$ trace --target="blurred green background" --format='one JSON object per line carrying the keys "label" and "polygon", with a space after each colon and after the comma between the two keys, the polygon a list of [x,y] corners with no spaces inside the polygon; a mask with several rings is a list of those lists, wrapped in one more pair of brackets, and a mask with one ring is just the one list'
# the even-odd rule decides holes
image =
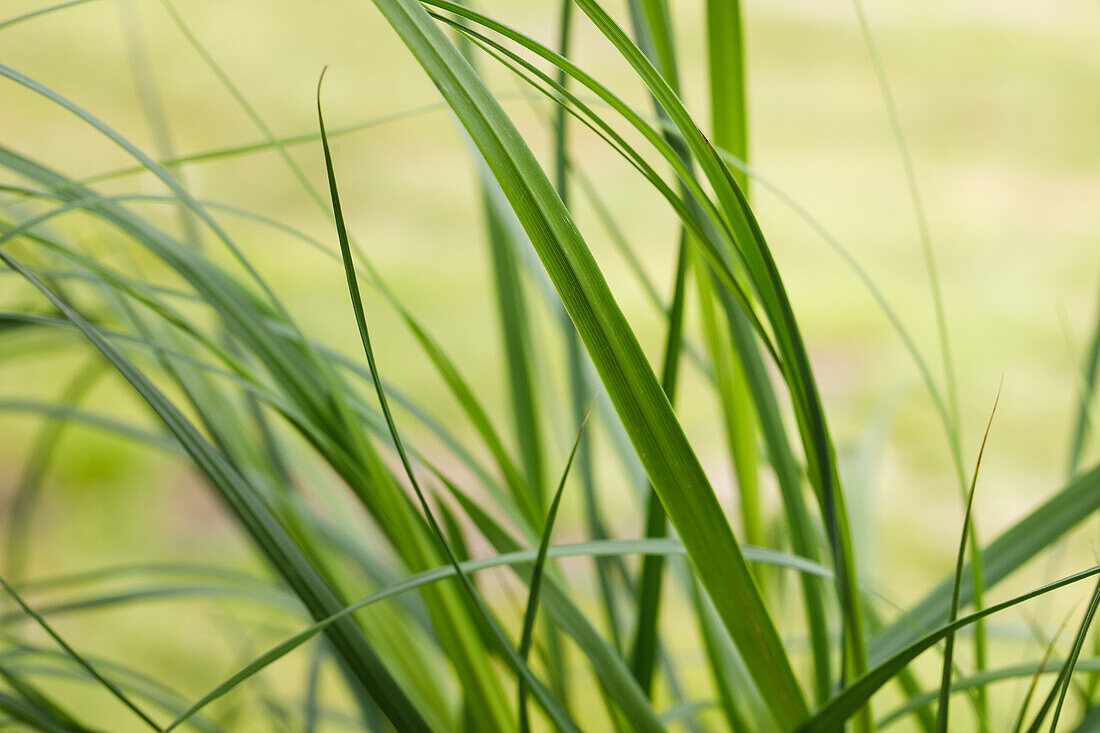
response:
{"label": "blurred green background", "polygon": [[[989,538],[1063,483],[1082,352],[1096,320],[1100,269],[1100,5],[1082,0],[934,3],[869,0],[866,7],[912,153],[940,274],[958,379],[966,463],[972,465],[1001,375],[1004,391],[979,483],[975,515],[980,534]],[[751,164],[812,214],[860,261],[912,332],[938,380],[942,378],[929,285],[899,151],[853,7],[846,0],[745,2]],[[860,568],[892,601],[912,602],[952,565],[962,512],[944,435],[914,366],[881,311],[845,262],[776,196],[755,184],[751,195],[803,327],[837,444],[857,470],[868,471],[867,489],[848,497],[861,521]],[[507,393],[482,215],[470,152],[452,117],[437,107],[333,141],[349,225],[396,292],[447,349],[504,425]],[[184,154],[257,141],[263,138],[155,0],[98,0],[0,30],[0,59],[81,105],[154,155]],[[182,0],[175,5],[190,28],[278,136],[315,132],[314,90],[322,66],[330,65],[324,96],[331,128],[435,104],[439,96],[369,1]],[[179,460],[76,425],[66,432],[34,518],[28,576],[39,577],[134,560],[201,559],[255,568],[256,562],[203,484]],[[248,654],[296,626],[256,608],[186,597],[67,617],[62,628],[82,647],[164,673],[185,693],[199,694]],[[273,230],[229,216],[219,216],[307,332],[357,357],[358,343],[339,265]],[[0,134],[3,144],[81,178],[133,164],[126,154],[72,115],[10,82],[0,80]],[[596,137],[576,129],[572,150],[665,297],[672,281],[677,225],[646,184]],[[273,152],[178,168],[195,194],[271,216],[336,246],[332,227]],[[459,411],[391,309],[367,294],[382,372],[447,422]],[[75,353],[12,343],[0,347],[0,399],[54,398],[83,362]],[[577,220],[654,364],[659,357],[663,326],[588,204],[578,197]],[[726,502],[734,498],[716,404],[709,403],[689,369],[677,411]],[[630,71],[590,26],[581,21],[574,46],[577,63],[647,112],[650,103]],[[701,3],[676,4],[687,108],[705,121]],[[519,97],[520,83],[485,60],[485,74],[540,156],[549,154],[548,103]],[[0,412],[0,510],[20,475],[42,418]],[[481,8],[549,44],[556,38],[557,4],[490,0]],[[996,595],[1093,562],[1091,523],[1054,562],[1013,577]],[[109,374],[86,400],[89,408],[152,425],[135,396]],[[619,537],[637,536],[641,517],[628,493],[609,481],[604,497]],[[308,142],[290,152],[317,185],[324,181],[320,145]],[[102,191],[162,193],[151,177],[135,175],[99,184]],[[4,307],[36,302],[6,274],[0,277]],[[109,231],[73,216],[53,225],[93,240]],[[566,405],[555,405],[559,457],[562,461],[571,437]],[[575,496],[569,498],[556,541],[579,534]],[[40,7],[40,2],[3,0],[0,21]],[[149,89],[162,107],[163,125],[150,117]],[[141,203],[143,209],[172,221],[171,207]]]}

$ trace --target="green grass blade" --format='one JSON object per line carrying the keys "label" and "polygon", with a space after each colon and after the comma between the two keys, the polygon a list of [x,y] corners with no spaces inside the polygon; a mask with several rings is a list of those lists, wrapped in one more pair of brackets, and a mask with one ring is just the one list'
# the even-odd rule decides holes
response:
{"label": "green grass blade", "polygon": [[[421,324],[392,297],[391,301],[398,310],[412,334],[436,369],[493,456],[515,503],[522,517],[530,521],[537,515],[531,492],[527,491],[521,475],[505,448],[487,413],[468,384],[449,357]],[[389,296],[388,288],[383,290]]]}
{"label": "green grass blade", "polygon": [[[576,329],[564,307],[554,293],[552,298],[566,342],[570,400],[574,421],[584,421],[586,396],[593,391],[592,367]],[[596,488],[594,474],[595,470],[591,431],[581,435],[576,462],[582,491],[586,527],[590,539],[607,539],[609,534]],[[617,650],[623,647],[619,605],[613,573],[618,570],[625,579],[626,574],[618,558],[601,558],[594,561],[603,614],[607,624],[612,643]],[[553,125],[554,144],[553,163],[553,184],[565,208],[570,206],[569,115],[564,105],[557,105],[554,112]],[[563,57],[568,56],[573,25],[574,7],[572,0],[562,0],[559,18],[557,53]],[[557,85],[566,91],[570,76],[563,70],[558,70]]]}
{"label": "green grass blade", "polygon": [[[527,301],[517,259],[518,249],[523,243],[517,242],[507,217],[511,214],[495,181],[478,160],[483,202],[487,226],[501,335],[505,350],[514,428],[516,432],[530,501],[541,513],[545,511],[546,503],[540,420],[533,362],[535,345]],[[537,515],[529,518],[534,522]]]}
{"label": "green grass blade", "polygon": [[726,329],[721,327],[714,279],[708,266],[699,258],[695,258],[695,265],[700,317],[705,344],[713,365],[716,389],[727,443],[737,482],[741,519],[747,544],[765,545],[762,512],[760,502],[757,468],[756,428],[752,412],[751,397],[742,365],[731,343]]}
{"label": "green grass blade", "polygon": [[[713,296],[701,292],[703,320],[711,348],[711,360],[715,365],[729,444],[738,485],[746,543],[763,544],[763,522],[761,516],[757,468],[756,429],[751,410],[751,397],[738,352],[724,345],[713,314]],[[748,160],[748,141],[743,39],[739,0],[709,0],[706,4],[708,65],[711,112],[711,140],[717,148],[728,150],[741,160]],[[741,170],[734,170],[733,175],[739,187],[748,195],[748,178]]]}
{"label": "green grass blade", "polygon": [[[538,608],[540,590],[552,531],[568,476],[578,449],[587,418],[591,411],[591,406],[578,431],[577,437],[570,452],[558,486],[547,514],[545,525],[532,572],[520,641],[519,653],[522,660],[527,661],[530,651]],[[530,731],[527,707],[527,685],[525,680],[521,678],[518,684],[518,706],[520,730],[525,733]]]}
{"label": "green grass blade", "polygon": [[[589,659],[600,682],[600,691],[605,700],[614,701],[633,730],[653,732],[663,730],[655,712],[620,655],[599,633],[585,614],[578,608],[552,575],[546,576],[546,587],[542,590],[543,603],[548,613],[562,630],[569,634]],[[448,482],[448,488],[483,535],[500,554],[520,553],[521,544],[517,541],[476,502],[454,485]],[[602,547],[614,545],[619,541],[606,540],[587,543],[589,547]],[[529,582],[531,572],[521,565],[515,570],[523,579]],[[620,559],[614,554],[595,554],[594,558],[606,557]],[[549,555],[553,557],[556,549],[550,548]],[[613,714],[613,722],[619,719]]]}
{"label": "green grass blade", "polygon": [[82,655],[70,646],[42,616],[26,603],[22,597],[4,578],[0,577],[0,584],[8,595],[16,602],[24,613],[33,619],[36,623],[68,656],[85,670],[99,683],[132,712],[147,726],[158,732],[162,729],[149,715],[118,687],[115,683],[108,679]]}
{"label": "green grass blade", "polygon": [[463,588],[492,632],[505,659],[519,676],[531,685],[536,695],[556,725],[567,731],[579,731],[569,714],[539,681],[534,677],[495,621],[461,566],[436,519],[419,484],[393,418],[385,392],[382,388],[365,318],[365,313],[357,281],[349,240],[344,221],[331,154],[325,132],[320,100],[320,85],[324,75],[323,71],[318,86],[317,108],[334,217],[336,225],[355,318],[367,360],[374,379],[375,390],[394,444],[406,474],[432,531],[455,569]]}
{"label": "green grass blade", "polygon": [[690,596],[698,621],[710,672],[718,697],[719,706],[731,731],[736,733],[775,728],[770,715],[736,649],[732,644],[712,605],[699,589],[694,579],[688,579],[692,585]]}
{"label": "green grass blade", "polygon": [[[976,486],[982,459],[1000,396],[1001,386],[998,390],[978,454],[967,498],[955,568],[948,622],[953,622],[957,619],[959,608],[960,587]],[[937,716],[937,730],[943,733],[947,732],[955,637],[954,633],[950,633],[945,637],[944,658],[941,677],[941,683]]]}
{"label": "green grass blade", "polygon": [[[746,104],[746,77],[744,69],[744,49],[740,5],[740,0],[727,1],[710,0],[706,3],[708,70],[711,108],[712,140],[716,147],[727,150],[743,161],[748,161],[748,132]],[[748,176],[739,171],[734,174],[739,186],[747,192]]]}
{"label": "green grass blade", "polygon": [[[779,409],[776,395],[750,325],[729,294],[722,290],[719,295],[737,352],[742,363],[768,459],[775,474],[784,509],[790,541],[796,554],[813,559],[822,557],[829,551],[821,540],[802,491],[802,470],[794,456]],[[831,642],[826,611],[825,590],[820,580],[803,575],[800,580],[813,659],[815,696],[820,705],[831,693]]]}
{"label": "green grass blade", "polygon": [[502,35],[536,54],[560,69],[566,70],[573,79],[587,87],[626,119],[662,156],[672,167],[682,185],[691,195],[687,202],[680,198],[636,151],[598,115],[591,115],[586,105],[567,91],[557,86],[555,81],[508,49],[443,15],[432,12],[432,17],[454,25],[511,68],[521,66],[554,91],[553,98],[563,97],[585,115],[576,114],[579,119],[603,137],[654,185],[675,210],[681,221],[698,239],[726,287],[730,288],[752,321],[762,340],[774,357],[776,352],[770,336],[760,322],[748,296],[733,273],[731,258],[743,258],[741,250],[732,245],[728,234],[719,233],[721,216],[674,147],[617,96],[571,62],[533,39],[486,16],[449,0],[425,0],[425,4],[446,10]]}
{"label": "green grass blade", "polygon": [[674,92],[660,74],[595,0],[578,0],[578,5],[631,65],[673,121],[717,195],[723,225],[727,226],[746,262],[749,277],[773,325],[783,359],[781,367],[790,388],[804,445],[808,455],[811,480],[817,490],[838,571],[837,580],[849,660],[854,674],[860,674],[865,664],[862,617],[843,495],[837,474],[834,451],[816,385],[802,339],[777,268],[757,223],[734,179],[715,150],[698,129]]}

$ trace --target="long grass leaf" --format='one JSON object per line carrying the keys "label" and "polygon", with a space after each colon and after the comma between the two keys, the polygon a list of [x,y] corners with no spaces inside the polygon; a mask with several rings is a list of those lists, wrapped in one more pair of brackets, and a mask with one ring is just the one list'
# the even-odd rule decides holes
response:
{"label": "long grass leaf", "polygon": [[[560,480],[547,513],[545,525],[532,572],[527,603],[524,616],[519,649],[520,657],[526,662],[530,652],[537,613],[542,580],[552,531],[568,476],[582,436],[587,418],[591,411],[591,406],[578,431],[577,437],[572,447]],[[526,681],[521,678],[518,684],[518,703],[520,730],[526,733],[530,730],[526,699],[528,694]]]}
{"label": "long grass leaf", "polygon": [[365,354],[374,379],[376,393],[395,447],[429,525],[451,562],[464,589],[490,628],[505,658],[519,676],[529,683],[554,723],[566,731],[579,731],[569,714],[539,681],[534,677],[495,621],[461,566],[436,519],[419,484],[399,434],[385,394],[382,388],[365,318],[365,313],[359,289],[339,196],[332,158],[325,132],[320,99],[320,85],[324,75],[323,71],[318,86],[317,109],[334,216],[355,317]]}
{"label": "long grass leaf", "polygon": [[162,729],[152,718],[114,683],[106,677],[82,655],[64,640],[42,615],[33,609],[22,597],[4,578],[0,577],[0,584],[8,595],[16,602],[23,612],[33,619],[38,626],[75,662],[91,675],[94,679],[131,711],[147,726],[158,732]]}
{"label": "long grass leaf", "polygon": [[[976,486],[982,459],[1000,396],[1001,386],[998,390],[978,454],[967,498],[957,556],[948,617],[948,623],[954,622],[958,616],[959,606],[960,587]],[[947,730],[955,637],[954,633],[949,633],[945,639],[944,656],[939,701],[937,712],[937,730],[943,733]],[[979,714],[984,712],[979,708]]]}

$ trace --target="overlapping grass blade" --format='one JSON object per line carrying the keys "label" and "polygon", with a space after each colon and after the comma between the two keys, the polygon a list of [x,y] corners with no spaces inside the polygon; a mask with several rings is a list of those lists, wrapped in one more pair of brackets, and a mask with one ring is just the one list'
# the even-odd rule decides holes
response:
{"label": "overlapping grass blade", "polygon": [[[1046,501],[1006,530],[983,550],[985,587],[990,588],[1037,556],[1039,552],[1057,541],[1100,507],[1100,465],[1096,465],[1073,480]],[[953,576],[948,576],[922,599],[907,610],[906,618],[894,622],[874,638],[870,650],[870,659],[877,664],[918,638],[917,628],[932,628],[946,618],[949,607]],[[970,564],[964,568],[959,603],[964,606],[972,601],[970,578]]]}
{"label": "overlapping grass blade", "polygon": [[[582,421],[585,401],[592,390],[591,365],[575,327],[561,301],[557,298],[558,319],[566,341],[570,399],[574,420]],[[586,525],[590,539],[601,540],[610,537],[596,490],[594,474],[595,469],[591,433],[583,433],[578,447],[577,466],[582,491]],[[603,612],[613,645],[618,649],[622,648],[622,632],[620,628],[619,607],[613,573],[617,570],[625,580],[626,572],[616,558],[600,558],[595,561],[595,565]],[[554,148],[553,159],[553,184],[565,208],[570,206],[569,115],[564,105],[556,105],[553,121]],[[574,7],[572,0],[562,0],[559,19],[557,52],[563,57],[568,56],[573,25]],[[566,91],[570,76],[563,70],[559,70],[557,77],[558,86]]]}
{"label": "overlapping grass blade", "polygon": [[775,628],[752,581],[744,558],[705,476],[636,341],[590,253],[549,182],[513,126],[478,77],[418,4],[409,0],[378,0],[377,5],[453,107],[497,178],[577,326],[607,390],[675,526],[682,527],[692,561],[735,640],[739,643],[777,719],[791,726],[805,715],[805,703]]}
{"label": "overlapping grass blade", "polygon": [[[329,365],[319,359],[311,344],[301,334],[267,286],[223,231],[173,179],[126,139],[82,109],[14,71],[0,65],[0,71],[56,101],[89,122],[148,166],[215,230],[260,287],[271,304],[269,308],[209,264],[178,247],[145,223],[110,205],[97,205],[91,209],[146,245],[180,272],[224,317],[228,329],[274,375],[280,387],[299,405],[307,421],[294,423],[323,453],[327,461],[340,473],[372,513],[383,513],[381,525],[409,565],[423,567],[434,563],[426,529],[371,446],[354,426],[355,417]],[[472,622],[461,609],[461,596],[445,587],[433,593],[429,606],[449,655],[461,670],[462,679],[484,691],[485,698],[479,710],[504,712],[504,698],[483,660],[486,653],[474,643]],[[66,199],[87,198],[88,191],[8,151],[0,151],[10,165],[29,177],[51,186]],[[269,320],[274,316],[282,323],[275,333]],[[382,486],[382,491],[366,491],[368,485]]]}
{"label": "overlapping grass blade", "polygon": [[[457,570],[450,564],[417,573],[371,594],[312,625],[270,649],[250,662],[205,695],[164,730],[169,731],[264,668],[285,656],[335,623],[367,607],[415,589],[457,576]],[[588,557],[608,557],[635,554],[659,554],[684,557],[688,552],[680,540],[664,538],[658,539],[615,540],[592,541],[574,544],[548,547],[547,558]],[[745,547],[745,557],[752,562],[763,563],[826,579],[832,574],[828,568],[800,557],[765,548]],[[532,565],[537,557],[537,549],[521,550],[517,549],[494,556],[460,563],[463,572],[470,573],[494,567]],[[560,613],[564,596],[554,583],[551,575],[547,575],[543,598],[548,610]],[[635,726],[641,730],[662,730],[659,724],[655,727],[645,725]],[[474,511],[480,511],[476,504],[471,504]],[[482,511],[480,518],[489,519]],[[659,723],[655,713],[652,721]]]}
{"label": "overlapping grass blade", "polygon": [[864,706],[876,692],[923,652],[932,647],[948,635],[977,621],[1030,600],[1081,581],[1100,575],[1100,566],[1094,566],[1088,569],[1069,575],[1028,592],[989,606],[941,626],[915,640],[850,683],[797,730],[807,733],[825,732],[835,730]]}
{"label": "overlapping grass blade", "polygon": [[1020,707],[1014,728],[1014,733],[1019,733],[1022,729],[1027,711],[1039,681],[1053,652],[1058,639],[1070,620],[1071,614],[1068,613],[1057,631],[1047,644],[1042,657],[1032,677]]}
{"label": "overlapping grass blade", "polygon": [[[0,248],[0,259],[34,285],[105,357],[147,402],[195,463],[206,475],[276,569],[294,590],[315,617],[328,615],[341,604],[333,592],[285,532],[264,501],[255,490],[199,433],[194,427],[148,378],[94,327],[49,289],[6,251]],[[330,633],[351,682],[362,685],[363,690],[377,701],[393,722],[409,726],[410,731],[426,731],[430,728],[368,645],[354,624],[343,623],[332,627]]]}
{"label": "overlapping grass blade", "polygon": [[[979,687],[985,687],[1003,681],[1029,678],[1034,679],[1054,673],[1062,667],[1064,660],[1052,660],[1044,653],[1043,657],[1037,660],[998,668],[989,669],[970,675],[957,678],[952,685],[952,694],[955,695],[969,692]],[[876,722],[877,728],[884,729],[899,721],[919,708],[935,702],[939,693],[938,688],[919,693],[889,712],[880,717]],[[1100,668],[1100,657],[1079,658],[1076,669],[1083,671],[1094,671]]]}
{"label": "overlapping grass blade", "polygon": [[700,132],[668,84],[602,8],[592,0],[578,0],[578,5],[631,65],[676,125],[680,134],[715,191],[724,223],[745,259],[749,277],[773,326],[782,360],[780,366],[788,383],[808,459],[811,481],[817,490],[837,570],[837,580],[850,663],[855,674],[860,674],[865,664],[862,621],[845,506],[836,468],[834,452],[814,379],[803,342],[776,266],[753,215],[731,174],[712,146]]}
{"label": "overlapping grass blade", "polygon": [[0,690],[0,710],[8,714],[13,720],[25,723],[36,729],[53,733],[91,733],[66,711],[25,679],[0,664],[0,677],[13,689],[14,695]]}
{"label": "overlapping grass blade", "polygon": [[1054,707],[1050,729],[1051,733],[1056,731],[1064,701],[1090,628],[1100,602],[1100,581],[1098,581],[1079,627],[1069,654],[1060,669],[1058,678],[1029,728],[1029,733],[1038,733],[1043,726],[1044,721],[1052,706]]}

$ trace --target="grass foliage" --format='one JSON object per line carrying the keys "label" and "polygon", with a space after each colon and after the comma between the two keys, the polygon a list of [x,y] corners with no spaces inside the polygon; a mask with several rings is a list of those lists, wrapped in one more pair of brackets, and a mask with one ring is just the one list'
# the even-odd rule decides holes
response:
{"label": "grass foliage", "polygon": [[[1,62],[5,99],[34,94],[75,116],[130,156],[136,165],[82,180],[38,162],[13,139],[0,139],[0,258],[8,270],[0,333],[11,353],[42,338],[81,365],[53,403],[6,395],[0,408],[45,419],[10,501],[4,536],[3,588],[11,599],[0,620],[1,723],[54,732],[99,730],[102,723],[68,704],[58,678],[97,687],[137,728],[227,731],[231,701],[251,690],[262,697],[272,730],[360,729],[414,731],[620,730],[868,731],[904,720],[921,730],[1016,723],[1031,730],[1097,719],[1098,660],[1089,628],[1100,602],[1098,584],[1063,661],[1052,640],[1038,662],[988,669],[986,618],[1100,574],[1098,565],[992,604],[985,594],[1062,539],[1100,506],[1100,465],[1088,466],[1089,411],[1097,381],[1100,321],[1087,347],[1065,485],[997,537],[983,542],[971,512],[978,472],[967,482],[953,364],[932,246],[910,157],[867,20],[856,5],[904,162],[932,291],[943,364],[938,378],[881,292],[833,237],[790,198],[784,199],[857,269],[912,356],[943,426],[963,499],[958,565],[914,605],[898,609],[869,586],[859,567],[851,509],[813,366],[773,251],[751,207],[750,189],[774,187],[747,164],[744,35],[737,0],[705,0],[709,119],[695,118],[681,102],[680,55],[668,0],[630,0],[622,22],[597,0],[565,0],[555,48],[455,0],[375,0],[377,8],[438,90],[443,102],[405,115],[448,109],[465,132],[477,170],[510,413],[501,421],[369,257],[377,242],[357,242],[345,223],[338,173],[330,139],[402,116],[326,130],[318,87],[318,132],[280,139],[167,0],[167,15],[262,135],[257,143],[187,155],[149,154],[83,106]],[[28,581],[28,528],[61,434],[67,424],[87,424],[187,460],[271,571],[264,578],[201,565],[136,565]],[[246,601],[293,619],[298,629],[195,697],[181,694],[135,666],[82,654],[67,641],[52,617],[194,594]],[[365,358],[345,356],[302,331],[280,296],[221,223],[226,216],[247,218],[319,249],[326,267],[343,271]],[[674,270],[651,281],[600,195],[570,158],[570,138],[579,129],[598,137],[652,187],[680,225]],[[196,197],[178,174],[180,166],[271,150],[333,224],[333,236],[320,242],[276,220]],[[420,351],[386,357],[429,364],[459,406],[461,420],[445,421],[378,372],[361,287],[372,288],[396,312]],[[646,353],[574,218],[576,201],[597,211],[650,299],[665,334],[660,360]],[[737,488],[736,502],[724,507],[676,413],[677,385],[686,368],[701,374],[717,409]],[[543,162],[481,76],[484,64],[502,65],[526,86],[514,98],[550,101],[551,159]],[[571,34],[581,24],[604,39],[648,93],[650,107],[638,110],[571,59]],[[153,430],[79,406],[104,379],[127,383],[157,420]],[[991,711],[985,687],[1006,679],[1039,680],[1057,675],[1037,713]],[[637,500],[636,528],[627,538],[613,536],[602,489],[617,474]],[[314,655],[296,693],[265,692],[265,671],[309,644]],[[584,536],[565,545],[551,541],[561,497],[573,494],[581,509]],[[163,193],[105,194],[96,186],[142,171],[159,179]],[[506,567],[527,593],[508,606],[482,570]],[[62,216],[86,216],[106,232],[95,245],[57,225]],[[303,146],[324,162],[328,186],[318,186],[287,151]],[[943,649],[940,685],[910,664],[931,649]],[[89,1],[74,0],[0,21],[3,29]],[[178,227],[143,213],[149,201],[176,205]],[[683,646],[698,638],[700,667],[684,663]],[[591,560],[583,574],[557,566],[566,556]],[[973,641],[972,655],[955,655],[956,635],[965,631]],[[114,591],[111,581],[132,576],[143,580],[136,591]],[[37,601],[48,589],[66,600]]]}

